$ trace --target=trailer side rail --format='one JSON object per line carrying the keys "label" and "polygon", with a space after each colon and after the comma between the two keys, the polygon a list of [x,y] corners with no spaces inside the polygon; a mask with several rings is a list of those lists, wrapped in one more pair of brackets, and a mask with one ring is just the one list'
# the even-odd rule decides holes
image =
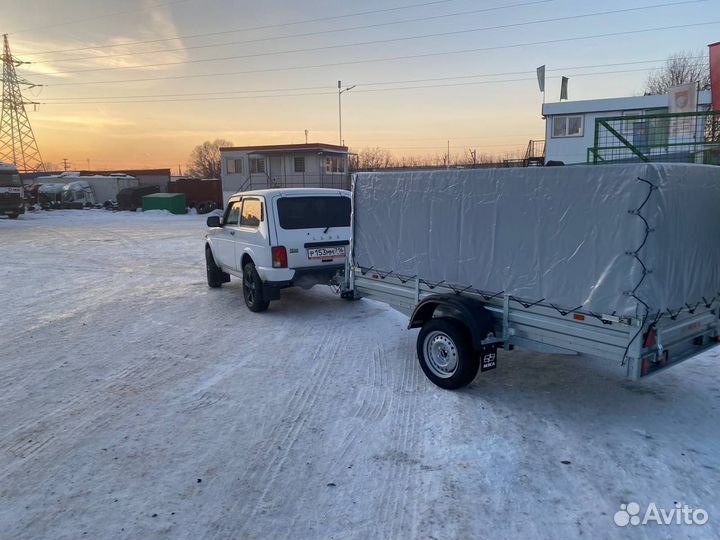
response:
{"label": "trailer side rail", "polygon": [[[688,312],[651,321],[636,317],[618,317],[611,315],[589,314],[539,303],[523,303],[507,295],[484,295],[473,290],[443,283],[430,284],[417,277],[406,278],[377,270],[355,266],[349,269],[349,283],[356,295],[380,301],[409,316],[420,301],[432,295],[447,294],[466,296],[480,301],[493,316],[496,336],[502,340],[504,349],[511,349],[515,346],[539,352],[562,354],[585,354],[602,357],[626,365],[628,378],[636,379],[653,374],[692,357],[717,344],[720,325],[717,308],[699,307],[692,313]],[[652,325],[655,338],[652,343],[647,343],[648,330]]]}

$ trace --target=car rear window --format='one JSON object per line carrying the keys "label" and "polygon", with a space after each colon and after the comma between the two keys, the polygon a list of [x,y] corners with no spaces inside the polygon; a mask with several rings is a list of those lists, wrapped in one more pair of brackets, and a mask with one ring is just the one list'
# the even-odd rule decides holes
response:
{"label": "car rear window", "polygon": [[341,196],[309,196],[307,197],[289,197],[281,198],[277,201],[278,215],[281,228],[288,230],[297,229],[335,227],[350,227],[351,202],[349,197]]}

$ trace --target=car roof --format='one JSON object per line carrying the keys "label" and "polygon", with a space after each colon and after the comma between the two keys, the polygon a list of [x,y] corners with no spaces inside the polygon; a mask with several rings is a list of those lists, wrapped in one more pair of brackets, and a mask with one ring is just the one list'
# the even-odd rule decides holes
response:
{"label": "car roof", "polygon": [[327,188],[276,188],[272,189],[256,190],[239,192],[232,195],[231,199],[247,196],[269,196],[276,195],[281,197],[284,196],[294,196],[305,195],[309,196],[314,195],[337,195],[350,196],[350,192],[346,190]]}

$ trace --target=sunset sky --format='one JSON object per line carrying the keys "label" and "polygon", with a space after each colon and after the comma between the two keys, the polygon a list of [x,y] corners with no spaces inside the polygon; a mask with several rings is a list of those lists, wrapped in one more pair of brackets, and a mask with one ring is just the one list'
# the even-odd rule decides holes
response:
{"label": "sunset sky", "polygon": [[141,167],[185,167],[192,148],[207,139],[224,138],[238,145],[304,142],[307,128],[310,142],[338,143],[337,80],[355,88],[343,94],[343,139],[354,150],[381,145],[397,156],[443,153],[449,139],[453,156],[474,148],[481,154],[499,154],[525,147],[530,138],[543,138],[542,99],[535,77],[536,66],[548,65],[547,101],[558,101],[561,74],[570,77],[569,99],[587,99],[641,94],[646,76],[670,54],[684,49],[706,54],[708,44],[720,40],[720,0],[608,0],[601,2],[570,0],[368,0],[364,2],[317,0],[266,0],[259,2],[220,0],[70,0],[4,0],[0,32],[8,33],[13,55],[33,63],[18,67],[18,74],[41,86],[25,91],[25,98],[40,102],[38,111],[28,111],[44,161],[59,164],[67,157],[73,169],[103,169]]}

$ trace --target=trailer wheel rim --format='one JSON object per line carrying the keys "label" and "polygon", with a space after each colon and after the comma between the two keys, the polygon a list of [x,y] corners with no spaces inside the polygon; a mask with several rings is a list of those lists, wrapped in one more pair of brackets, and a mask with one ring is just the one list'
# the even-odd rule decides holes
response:
{"label": "trailer wheel rim", "polygon": [[425,338],[423,348],[425,355],[426,364],[433,374],[440,378],[450,378],[456,371],[458,366],[459,354],[456,346],[453,340],[445,333],[440,331],[432,331]]}

